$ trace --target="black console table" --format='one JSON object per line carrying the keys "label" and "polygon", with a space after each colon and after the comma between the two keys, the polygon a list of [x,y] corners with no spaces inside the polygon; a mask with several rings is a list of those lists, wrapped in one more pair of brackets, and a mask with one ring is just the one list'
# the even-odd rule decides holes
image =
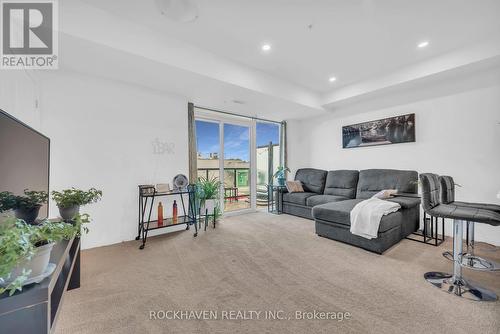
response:
{"label": "black console table", "polygon": [[[189,225],[194,224],[197,235],[196,217],[194,185],[189,185],[186,190],[165,192],[157,192],[155,186],[143,185],[139,185],[139,207],[138,230],[138,234],[135,240],[143,239],[139,248],[144,249],[149,231],[164,228],[185,224],[186,224],[186,230],[189,230]],[[158,224],[158,220],[152,220],[152,214],[153,206],[156,198],[165,196],[179,196],[183,215],[178,216],[176,221],[171,218],[164,218],[162,226]],[[184,195],[188,195],[188,210],[186,210]]]}
{"label": "black console table", "polygon": [[[424,210],[423,223],[423,229],[417,231],[406,237],[406,239],[419,242],[426,244],[432,245],[437,247],[442,244],[445,240],[445,222],[444,218],[441,218],[442,228],[441,238],[438,233],[438,217],[428,216]],[[422,197],[418,194],[410,194],[406,193],[400,194],[397,193],[392,195],[394,197],[407,197],[416,198],[420,199]],[[416,238],[410,236],[412,235]]]}
{"label": "black console table", "polygon": [[54,331],[56,322],[63,302],[65,291],[80,287],[80,238],[74,238],[68,241],[63,241],[56,244],[51,252],[50,263],[56,264],[56,268],[52,274],[41,282],[24,286],[22,291],[18,292],[11,296],[6,292],[0,295],[0,333],[35,333],[39,334],[50,333]]}

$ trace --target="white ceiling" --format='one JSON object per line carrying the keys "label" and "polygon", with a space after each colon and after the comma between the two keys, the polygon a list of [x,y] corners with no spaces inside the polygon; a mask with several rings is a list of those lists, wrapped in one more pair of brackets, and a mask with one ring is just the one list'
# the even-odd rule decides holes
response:
{"label": "white ceiling", "polygon": [[[500,1],[496,0],[209,0],[195,0],[199,8],[199,18],[191,23],[172,22],[160,15],[153,0],[130,1],[118,0],[84,0],[83,2],[108,12],[109,14],[159,32],[167,38],[174,38],[238,63],[256,69],[319,93],[331,92],[338,88],[395,71],[403,67],[420,62],[475,43],[485,38],[500,38]],[[260,45],[265,42],[271,43],[273,48],[269,54],[261,54]],[[424,49],[416,49],[416,43],[428,39],[431,45]],[[333,84],[327,81],[332,74],[339,79]],[[312,23],[312,29],[307,28]]]}

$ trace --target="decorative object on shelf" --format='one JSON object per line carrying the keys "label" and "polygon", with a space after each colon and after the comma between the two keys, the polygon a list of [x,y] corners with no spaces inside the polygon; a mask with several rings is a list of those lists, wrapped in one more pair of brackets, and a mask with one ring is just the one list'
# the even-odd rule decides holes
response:
{"label": "decorative object on shelf", "polygon": [[139,190],[141,195],[145,196],[152,195],[154,194],[156,190],[154,185],[139,185]]}
{"label": "decorative object on shelf", "polygon": [[162,202],[159,202],[157,210],[157,223],[158,227],[164,226],[163,225],[163,207]]}
{"label": "decorative object on shelf", "polygon": [[44,191],[30,191],[27,189],[24,190],[24,195],[15,195],[10,192],[0,192],[0,212],[11,210],[14,210],[15,217],[23,220],[29,224],[34,224],[38,216],[41,206],[47,202],[48,198],[48,193]]}
{"label": "decorative object on shelf", "polygon": [[91,187],[88,191],[73,188],[60,191],[52,191],[52,198],[56,203],[59,209],[60,214],[64,221],[71,221],[80,211],[80,207],[88,204],[95,203],[101,199],[102,195],[102,191]]}
{"label": "decorative object on shelf", "polygon": [[285,185],[286,177],[286,172],[290,172],[290,170],[288,167],[282,166],[278,166],[277,169],[276,173],[274,174],[274,178],[276,178],[279,186],[283,186]]}
{"label": "decorative object on shelf", "polygon": [[6,279],[4,283],[6,286],[14,281],[18,278],[22,279],[26,279],[22,284],[22,286],[29,284],[39,279],[43,280],[44,273],[46,273],[48,268],[50,256],[52,250],[55,242],[51,242],[46,244],[36,247],[31,258],[21,263],[13,269],[10,273],[10,278]]}
{"label": "decorative object on shelf", "polygon": [[69,240],[76,236],[80,236],[81,231],[88,232],[88,230],[83,224],[89,223],[90,219],[88,215],[77,215],[73,224],[67,224],[63,222],[54,222],[46,220],[37,225],[31,225],[20,219],[11,217],[0,225],[0,253],[2,256],[0,263],[0,294],[8,290],[10,295],[14,294],[17,290],[21,291],[24,285],[43,279],[45,274],[49,272],[48,268],[51,251],[55,242],[63,240]]}
{"label": "decorative object on shelf", "polygon": [[174,200],[172,211],[172,214],[173,224],[177,224],[178,220],[178,209],[176,200]]}
{"label": "decorative object on shelf", "polygon": [[166,184],[157,184],[156,187],[156,191],[159,192],[169,192],[171,191],[170,186],[167,182]]}
{"label": "decorative object on shelf", "polygon": [[[138,234],[135,240],[143,240],[139,248],[144,249],[147,239],[149,231],[173,226],[174,222],[173,218],[163,218],[163,223],[160,227],[158,220],[152,219],[152,212],[154,204],[156,198],[168,196],[179,196],[183,212],[183,216],[177,216],[177,220],[176,224],[186,224],[186,230],[189,230],[189,226],[196,223],[195,208],[195,188],[193,185],[189,185],[183,190],[173,192],[161,193],[157,192],[154,186],[147,186],[141,185],[139,188],[139,206],[138,229]],[[184,195],[188,195],[188,210],[186,210]],[[195,225],[195,237],[197,234],[197,228]],[[152,188],[152,192],[148,190]]]}
{"label": "decorative object on shelf", "polygon": [[185,190],[189,183],[189,182],[186,176],[182,174],[179,174],[175,176],[173,180],[174,190],[177,191],[181,191]]}
{"label": "decorative object on shelf", "polygon": [[342,127],[343,144],[343,148],[348,148],[381,145],[410,142],[415,142],[415,114],[414,113],[367,122]]}

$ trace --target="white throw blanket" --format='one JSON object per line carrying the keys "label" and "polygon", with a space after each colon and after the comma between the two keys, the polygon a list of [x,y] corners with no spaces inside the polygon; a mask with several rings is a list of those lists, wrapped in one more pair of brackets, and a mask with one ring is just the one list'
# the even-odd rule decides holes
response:
{"label": "white throw blanket", "polygon": [[359,203],[351,210],[350,217],[351,224],[350,231],[351,233],[368,239],[377,238],[380,222],[383,216],[397,211],[401,208],[400,204],[376,198],[370,198]]}

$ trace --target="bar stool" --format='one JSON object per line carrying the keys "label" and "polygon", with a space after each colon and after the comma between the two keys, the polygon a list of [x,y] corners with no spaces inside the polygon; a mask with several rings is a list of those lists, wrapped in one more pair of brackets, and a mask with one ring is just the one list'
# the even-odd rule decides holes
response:
{"label": "bar stool", "polygon": [[[477,270],[494,271],[500,271],[500,264],[490,260],[479,257],[474,254],[474,245],[475,223],[467,220],[466,227],[466,242],[467,252],[462,255],[462,266]],[[451,176],[439,176],[441,195],[441,203],[446,204],[455,205],[459,207],[465,207],[474,208],[492,211],[500,214],[500,205],[481,203],[474,203],[455,201],[455,182]],[[449,251],[442,254],[448,259],[453,260],[452,255]]]}
{"label": "bar stool", "polygon": [[438,175],[429,173],[420,174],[420,178],[422,191],[422,204],[424,211],[433,216],[453,219],[453,274],[438,272],[428,272],[424,274],[424,278],[430,283],[444,291],[455,295],[464,298],[477,301],[493,301],[497,300],[496,294],[492,291],[482,287],[475,283],[464,279],[462,272],[462,260],[461,260],[463,248],[463,222],[468,221],[491,224],[496,226],[500,224],[500,214],[490,211],[475,208],[459,207],[455,205],[445,204],[440,203],[440,185]]}

